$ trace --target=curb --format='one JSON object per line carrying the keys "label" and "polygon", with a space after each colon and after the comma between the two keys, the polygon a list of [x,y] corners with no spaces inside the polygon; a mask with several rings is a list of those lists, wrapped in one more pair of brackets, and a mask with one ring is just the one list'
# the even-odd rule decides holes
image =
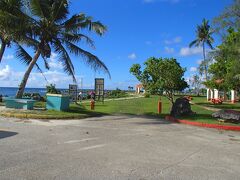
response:
{"label": "curb", "polygon": [[28,119],[45,120],[61,120],[78,119],[82,119],[87,118],[83,115],[84,116],[74,116],[62,117],[58,117],[57,115],[57,117],[53,115],[41,115],[29,114],[21,113],[23,114],[13,113],[15,114],[7,112],[5,113],[0,113],[0,117],[3,116],[1,117],[12,118],[24,119]]}
{"label": "curb", "polygon": [[166,116],[165,119],[166,120],[178,123],[190,125],[195,126],[207,128],[211,128],[224,130],[239,131],[240,131],[240,126],[230,126],[226,125],[212,124],[197,122],[190,121],[186,120],[183,120],[177,119],[171,116]]}

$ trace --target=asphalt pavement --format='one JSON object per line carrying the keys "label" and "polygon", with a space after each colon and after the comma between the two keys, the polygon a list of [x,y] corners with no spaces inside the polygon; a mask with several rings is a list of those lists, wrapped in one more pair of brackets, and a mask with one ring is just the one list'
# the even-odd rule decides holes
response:
{"label": "asphalt pavement", "polygon": [[207,129],[185,125],[171,123],[163,120],[148,117],[126,116],[107,116],[82,120],[72,120],[62,121],[58,120],[48,121],[11,119],[0,117],[0,179],[3,180],[39,180],[50,180],[52,179],[63,180],[69,179],[74,180],[108,180],[112,179],[121,180],[162,180],[236,180],[240,180],[240,132],[223,131],[211,129]]}

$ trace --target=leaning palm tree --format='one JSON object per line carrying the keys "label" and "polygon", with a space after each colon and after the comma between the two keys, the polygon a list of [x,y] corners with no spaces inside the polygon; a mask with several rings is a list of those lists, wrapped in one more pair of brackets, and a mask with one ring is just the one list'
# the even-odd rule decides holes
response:
{"label": "leaning palm tree", "polygon": [[108,69],[102,61],[96,56],[85,50],[81,48],[77,45],[80,41],[84,41],[92,47],[94,47],[94,43],[92,39],[82,32],[87,31],[93,32],[100,36],[104,34],[106,30],[106,27],[98,21],[96,22],[92,21],[92,18],[87,16],[84,14],[76,14],[69,18],[69,5],[68,0],[29,0],[29,8],[28,17],[31,24],[31,31],[26,33],[26,37],[24,43],[28,46],[33,48],[35,52],[33,59],[25,53],[21,53],[23,49],[19,49],[18,57],[23,59],[27,59],[29,63],[28,67],[25,73],[16,95],[17,98],[21,98],[24,92],[28,79],[33,68],[36,64],[40,57],[42,57],[46,68],[49,69],[48,60],[52,52],[56,52],[59,56],[59,59],[63,64],[64,71],[69,75],[72,76],[74,82],[76,82],[74,67],[69,53],[73,53],[74,55],[81,56],[83,60],[95,70],[100,69],[104,70],[110,77]]}
{"label": "leaning palm tree", "polygon": [[[196,35],[196,39],[190,43],[189,47],[195,46],[197,47],[202,46],[203,50],[203,61],[205,62],[206,60],[206,45],[210,47],[212,49],[214,49],[212,45],[212,44],[214,41],[212,35],[214,32],[211,28],[209,24],[209,21],[205,19],[203,19],[202,24],[197,26]],[[207,66],[204,66],[205,81],[206,79],[207,81],[208,77]],[[206,63],[202,63],[205,64],[207,64]]]}

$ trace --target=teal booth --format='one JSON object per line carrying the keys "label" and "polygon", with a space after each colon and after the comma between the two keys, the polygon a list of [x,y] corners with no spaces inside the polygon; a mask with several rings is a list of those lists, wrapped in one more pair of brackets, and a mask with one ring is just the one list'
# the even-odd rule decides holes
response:
{"label": "teal booth", "polygon": [[46,94],[47,99],[46,108],[48,110],[65,111],[69,109],[70,97],[68,95],[56,94]]}

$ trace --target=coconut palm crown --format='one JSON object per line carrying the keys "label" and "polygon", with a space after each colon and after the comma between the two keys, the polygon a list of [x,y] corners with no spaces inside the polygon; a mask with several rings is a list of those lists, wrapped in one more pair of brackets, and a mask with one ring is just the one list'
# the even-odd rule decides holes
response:
{"label": "coconut palm crown", "polygon": [[21,42],[30,47],[34,48],[35,53],[33,58],[27,54],[20,48],[18,52],[18,57],[22,59],[26,59],[29,63],[28,67],[25,73],[16,96],[18,98],[22,97],[26,84],[31,72],[39,57],[42,57],[46,68],[49,69],[48,60],[52,52],[57,53],[59,57],[59,61],[61,61],[63,65],[64,70],[68,75],[72,76],[74,82],[76,82],[74,67],[71,59],[70,54],[73,54],[77,56],[81,56],[83,60],[95,70],[101,69],[107,73],[110,76],[108,69],[102,61],[98,57],[87,51],[79,47],[78,44],[81,41],[85,41],[89,45],[94,48],[94,43],[92,39],[83,33],[89,31],[101,36],[106,32],[106,28],[103,24],[98,21],[93,21],[91,17],[89,17],[84,14],[78,14],[74,15],[69,18],[69,0],[29,0],[28,3],[29,9],[27,13],[28,20],[30,24],[31,30],[26,33],[26,37]]}
{"label": "coconut palm crown", "polygon": [[[214,32],[211,28],[209,24],[209,21],[205,19],[204,18],[201,25],[197,25],[196,35],[196,39],[190,43],[189,47],[195,46],[197,47],[202,46],[203,50],[203,57],[204,63],[206,60],[206,45],[212,49],[214,49],[212,45],[214,42],[214,40],[212,36]],[[205,78],[207,81],[207,67],[204,68],[205,74]]]}
{"label": "coconut palm crown", "polygon": [[1,45],[0,50],[0,61],[1,63],[6,48],[10,46],[13,42],[17,43],[17,40],[19,40],[23,33],[24,28],[25,30],[24,14],[21,10],[22,6],[23,5],[21,0],[1,0],[0,3],[0,41]]}

